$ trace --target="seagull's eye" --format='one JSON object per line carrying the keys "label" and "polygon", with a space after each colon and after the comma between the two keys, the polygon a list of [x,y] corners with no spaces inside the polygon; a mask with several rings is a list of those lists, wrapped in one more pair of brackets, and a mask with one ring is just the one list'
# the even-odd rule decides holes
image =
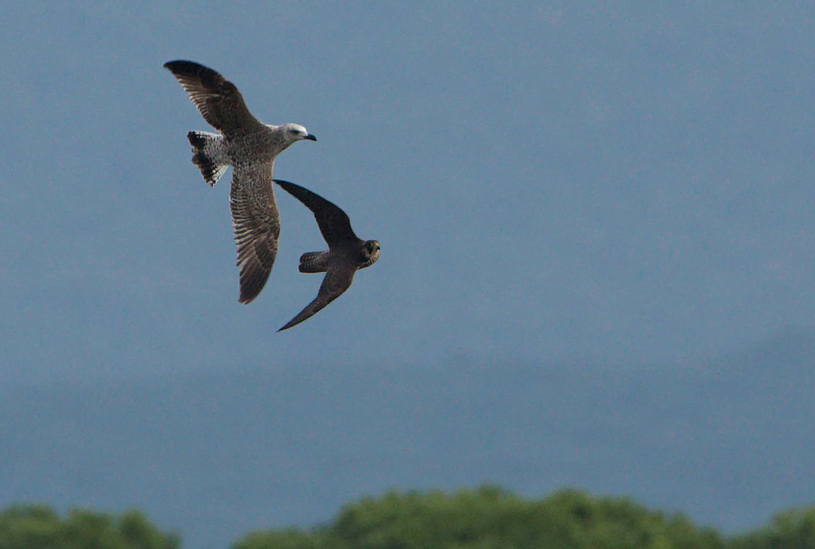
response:
{"label": "seagull's eye", "polygon": [[297,129],[292,128],[292,129],[289,130],[289,133],[294,134],[295,134],[299,133]]}

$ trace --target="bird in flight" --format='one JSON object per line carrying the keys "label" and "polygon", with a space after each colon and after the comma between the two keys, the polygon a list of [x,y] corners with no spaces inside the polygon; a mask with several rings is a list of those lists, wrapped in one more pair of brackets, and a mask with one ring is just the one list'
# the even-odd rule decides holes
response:
{"label": "bird in flight", "polygon": [[233,168],[233,178],[230,193],[230,204],[235,238],[238,248],[237,259],[240,275],[240,303],[249,303],[259,295],[269,276],[277,254],[280,222],[272,184],[274,161],[278,154],[297,141],[317,139],[299,124],[270,125],[261,123],[250,112],[236,86],[214,70],[191,61],[177,60],[165,63],[164,67],[172,72],[206,121],[221,134],[190,130],[187,135],[193,151],[192,162],[198,166],[205,181],[213,186],[231,164]]}
{"label": "bird in flight", "polygon": [[373,240],[364,241],[358,238],[352,230],[349,218],[345,212],[337,206],[305,188],[287,181],[273,180],[281,187],[300,201],[313,212],[320,230],[329,247],[328,251],[307,252],[300,257],[299,271],[303,273],[326,273],[316,298],[289,322],[277,331],[283,331],[304,321],[322,309],[350,287],[357,270],[370,266],[378,260],[380,253],[379,241]]}

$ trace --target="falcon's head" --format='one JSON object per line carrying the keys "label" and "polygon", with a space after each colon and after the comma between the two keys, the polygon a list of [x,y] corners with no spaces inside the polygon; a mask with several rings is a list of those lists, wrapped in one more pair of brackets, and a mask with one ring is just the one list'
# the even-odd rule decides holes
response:
{"label": "falcon's head", "polygon": [[359,268],[364,268],[370,266],[378,260],[380,253],[380,245],[378,241],[374,240],[368,240],[363,245],[361,249],[363,261]]}

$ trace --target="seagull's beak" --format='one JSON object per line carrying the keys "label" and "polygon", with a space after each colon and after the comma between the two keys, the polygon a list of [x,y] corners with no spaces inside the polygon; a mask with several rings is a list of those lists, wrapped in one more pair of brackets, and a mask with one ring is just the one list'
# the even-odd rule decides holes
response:
{"label": "seagull's beak", "polygon": [[307,134],[303,139],[307,140],[311,140],[316,142],[317,140],[315,136],[311,134]]}

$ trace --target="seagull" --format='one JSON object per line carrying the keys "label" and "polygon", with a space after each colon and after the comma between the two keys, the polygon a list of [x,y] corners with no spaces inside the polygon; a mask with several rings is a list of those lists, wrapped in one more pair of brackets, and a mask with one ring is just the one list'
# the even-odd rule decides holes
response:
{"label": "seagull", "polygon": [[270,125],[261,123],[250,113],[237,87],[216,71],[192,61],[176,60],[163,64],[175,76],[203,117],[219,134],[191,130],[187,135],[193,151],[192,162],[198,166],[205,181],[213,186],[231,164],[233,168],[230,202],[235,239],[238,247],[237,262],[240,273],[240,303],[249,303],[259,295],[269,276],[277,253],[280,223],[272,185],[273,164],[276,156],[292,144],[301,140],[316,141],[316,137],[299,124]]}
{"label": "seagull", "polygon": [[275,180],[273,181],[304,204],[313,212],[320,230],[329,247],[328,251],[307,252],[300,257],[299,271],[303,273],[326,273],[316,298],[289,322],[277,331],[283,331],[304,321],[322,309],[350,287],[357,270],[370,266],[378,260],[380,253],[379,241],[373,240],[363,241],[356,236],[351,227],[349,218],[345,212],[337,206],[305,188],[287,181]]}

